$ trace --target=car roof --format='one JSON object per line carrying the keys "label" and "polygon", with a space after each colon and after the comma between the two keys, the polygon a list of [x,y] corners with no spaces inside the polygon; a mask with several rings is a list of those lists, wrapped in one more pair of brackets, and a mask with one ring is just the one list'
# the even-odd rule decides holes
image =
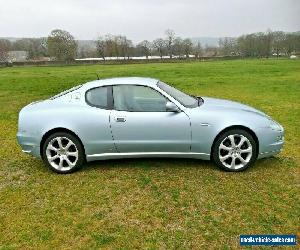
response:
{"label": "car roof", "polygon": [[123,84],[136,85],[140,85],[153,86],[157,84],[159,80],[158,79],[142,77],[114,77],[116,78],[111,78],[96,80],[89,82],[83,85],[84,86],[87,88],[89,88],[107,85],[118,85]]}

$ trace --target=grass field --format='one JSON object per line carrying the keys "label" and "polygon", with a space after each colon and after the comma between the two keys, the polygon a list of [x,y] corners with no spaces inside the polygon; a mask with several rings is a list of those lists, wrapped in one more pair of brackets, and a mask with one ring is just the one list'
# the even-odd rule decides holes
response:
{"label": "grass field", "polygon": [[[68,249],[96,249],[100,248],[117,249],[226,249],[239,248],[239,234],[297,234],[299,239],[300,214],[299,193],[300,171],[300,60],[237,60],[193,63],[76,66],[60,67],[20,67],[0,69],[0,249],[28,248],[43,249],[63,248]],[[80,171],[70,175],[60,175],[50,172],[40,161],[22,153],[16,141],[18,111],[25,105],[33,101],[46,98],[70,87],[96,78],[96,72],[103,78],[117,76],[147,76],[159,78],[172,84],[181,90],[198,95],[226,98],[249,104],[267,113],[282,124],[286,131],[286,144],[283,152],[276,157],[258,161],[255,165],[245,172],[239,173],[229,173],[220,171],[211,162],[182,159],[137,159],[102,161],[91,163]]]}

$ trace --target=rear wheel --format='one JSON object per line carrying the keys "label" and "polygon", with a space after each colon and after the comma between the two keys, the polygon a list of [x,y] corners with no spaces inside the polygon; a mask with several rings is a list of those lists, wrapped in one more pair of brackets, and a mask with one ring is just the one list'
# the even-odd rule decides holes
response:
{"label": "rear wheel", "polygon": [[44,161],[49,168],[53,171],[60,173],[70,173],[75,171],[79,169],[83,165],[84,161],[84,151],[82,146],[79,140],[74,136],[68,133],[62,132],[58,132],[49,136],[46,140],[43,146],[43,157]]}
{"label": "rear wheel", "polygon": [[238,129],[233,129],[223,133],[217,140],[213,148],[212,156],[215,163],[221,168],[227,171],[235,172],[244,170],[254,163],[257,157],[257,147],[256,143],[251,134],[244,130]]}

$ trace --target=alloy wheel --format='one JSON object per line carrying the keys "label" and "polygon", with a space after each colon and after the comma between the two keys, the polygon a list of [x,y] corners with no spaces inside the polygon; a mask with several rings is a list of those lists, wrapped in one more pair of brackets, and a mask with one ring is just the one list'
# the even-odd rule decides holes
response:
{"label": "alloy wheel", "polygon": [[236,170],[242,168],[247,164],[248,164],[251,159],[253,152],[252,146],[251,143],[248,138],[243,135],[237,134],[231,134],[233,135],[229,135],[220,143],[219,148],[219,159],[225,168]]}
{"label": "alloy wheel", "polygon": [[66,137],[54,137],[48,144],[46,149],[46,153],[47,159],[50,165],[57,170],[62,171],[68,171],[72,169],[76,164],[78,160],[78,150],[74,142],[70,139]]}

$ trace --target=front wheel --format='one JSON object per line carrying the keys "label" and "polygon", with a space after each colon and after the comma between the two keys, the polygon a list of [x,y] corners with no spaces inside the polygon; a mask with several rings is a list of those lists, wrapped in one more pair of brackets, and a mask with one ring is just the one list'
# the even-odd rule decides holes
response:
{"label": "front wheel", "polygon": [[82,146],[79,140],[74,136],[68,133],[62,132],[58,132],[49,136],[46,140],[43,146],[43,158],[45,162],[51,170],[60,173],[70,173],[75,171],[83,165],[84,161],[84,151]]}
{"label": "front wheel", "polygon": [[212,157],[214,161],[218,166],[224,170],[233,172],[242,171],[244,170],[254,163],[257,157],[257,147],[256,143],[251,134],[244,130],[238,129],[232,129],[221,134],[215,143],[213,149],[212,153]]}

